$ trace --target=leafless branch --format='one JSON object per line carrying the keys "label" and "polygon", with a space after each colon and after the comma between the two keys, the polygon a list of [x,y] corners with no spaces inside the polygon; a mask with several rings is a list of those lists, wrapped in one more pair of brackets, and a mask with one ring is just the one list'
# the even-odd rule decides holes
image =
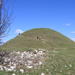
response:
{"label": "leafless branch", "polygon": [[3,7],[3,4],[4,0],[0,0],[0,37],[4,34],[10,25],[11,23],[10,24],[10,20],[9,13],[8,15],[6,11]]}

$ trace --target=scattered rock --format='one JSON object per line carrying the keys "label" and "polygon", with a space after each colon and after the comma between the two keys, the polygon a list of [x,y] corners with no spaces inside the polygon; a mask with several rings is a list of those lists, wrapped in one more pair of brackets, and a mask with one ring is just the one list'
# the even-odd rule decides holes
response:
{"label": "scattered rock", "polygon": [[[24,73],[25,69],[30,69],[34,67],[35,68],[43,64],[44,60],[44,57],[45,53],[43,49],[38,49],[40,50],[25,51],[22,52],[20,51],[15,52],[17,51],[9,52],[4,51],[6,52],[1,51],[0,54],[0,70],[3,71],[17,71],[17,70],[21,72],[22,73]],[[14,75],[14,74],[13,73],[13,75]],[[42,75],[43,75],[43,74],[42,73]]]}

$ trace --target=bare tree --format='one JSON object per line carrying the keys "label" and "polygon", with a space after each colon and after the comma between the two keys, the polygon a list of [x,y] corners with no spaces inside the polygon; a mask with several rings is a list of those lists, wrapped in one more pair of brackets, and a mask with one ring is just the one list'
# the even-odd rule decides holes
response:
{"label": "bare tree", "polygon": [[4,3],[3,5],[4,1],[5,0],[0,0],[0,37],[5,33],[7,29],[10,25],[10,20],[8,19],[10,19],[4,7]]}
{"label": "bare tree", "polygon": [[1,43],[2,39],[5,35],[4,34],[10,25],[10,20],[9,15],[6,10],[5,3],[4,5],[4,0],[0,0],[0,45],[2,42]]}

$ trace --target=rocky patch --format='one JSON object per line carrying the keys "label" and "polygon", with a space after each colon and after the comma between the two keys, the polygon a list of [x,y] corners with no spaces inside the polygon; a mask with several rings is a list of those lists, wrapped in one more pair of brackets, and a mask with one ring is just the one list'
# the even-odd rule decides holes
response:
{"label": "rocky patch", "polygon": [[37,50],[29,51],[31,50],[27,51],[21,51],[23,52],[19,51],[8,52],[4,51],[0,51],[0,71],[15,71],[13,72],[17,71],[21,71],[19,72],[24,73],[26,70],[34,68],[35,69],[39,66],[43,64],[44,62],[45,54],[45,50],[41,49]]}

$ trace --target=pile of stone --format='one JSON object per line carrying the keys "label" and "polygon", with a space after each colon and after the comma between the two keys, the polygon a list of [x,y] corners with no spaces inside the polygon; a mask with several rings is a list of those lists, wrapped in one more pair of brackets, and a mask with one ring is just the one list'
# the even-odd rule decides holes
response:
{"label": "pile of stone", "polygon": [[38,49],[40,50],[36,50],[30,51],[32,50],[26,51],[15,51],[11,52],[5,51],[0,51],[0,71],[15,71],[13,72],[18,71],[19,71],[23,73],[24,72],[28,69],[30,69],[34,68],[35,69],[39,66],[43,64],[45,56],[45,51],[42,49]]}

